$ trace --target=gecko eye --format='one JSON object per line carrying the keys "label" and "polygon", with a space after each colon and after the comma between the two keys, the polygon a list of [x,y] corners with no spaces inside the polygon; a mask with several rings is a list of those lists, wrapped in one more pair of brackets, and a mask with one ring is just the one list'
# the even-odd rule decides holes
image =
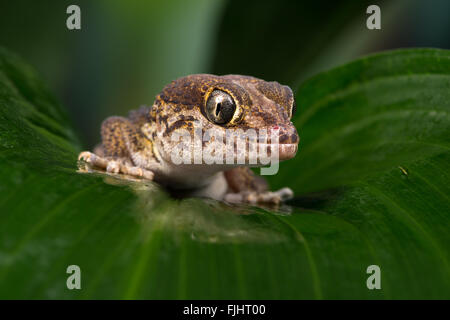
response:
{"label": "gecko eye", "polygon": [[230,122],[234,115],[236,110],[236,105],[232,97],[227,93],[223,91],[219,90],[214,90],[210,95],[206,103],[206,113],[209,120],[217,124],[224,124]]}

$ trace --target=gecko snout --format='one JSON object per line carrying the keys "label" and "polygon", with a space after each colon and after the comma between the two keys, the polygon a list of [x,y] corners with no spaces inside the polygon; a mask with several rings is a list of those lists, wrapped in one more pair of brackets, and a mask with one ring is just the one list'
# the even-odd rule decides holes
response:
{"label": "gecko snout", "polygon": [[272,130],[278,131],[279,155],[279,160],[287,160],[292,158],[296,155],[297,149],[298,151],[299,136],[296,129],[294,125],[290,124],[285,126],[276,126],[272,127]]}

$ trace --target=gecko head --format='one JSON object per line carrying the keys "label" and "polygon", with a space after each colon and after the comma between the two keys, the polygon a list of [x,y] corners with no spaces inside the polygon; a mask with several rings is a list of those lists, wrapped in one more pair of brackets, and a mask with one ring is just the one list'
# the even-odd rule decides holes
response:
{"label": "gecko head", "polygon": [[152,126],[147,135],[153,140],[158,152],[165,161],[173,162],[174,154],[185,164],[189,162],[194,165],[199,164],[196,159],[202,158],[201,162],[220,168],[239,165],[261,166],[267,164],[266,159],[286,160],[294,157],[298,149],[299,136],[291,120],[296,108],[293,94],[290,88],[275,82],[267,82],[253,77],[236,75],[219,76],[202,74],[180,78],[167,85],[158,96],[150,112]]}

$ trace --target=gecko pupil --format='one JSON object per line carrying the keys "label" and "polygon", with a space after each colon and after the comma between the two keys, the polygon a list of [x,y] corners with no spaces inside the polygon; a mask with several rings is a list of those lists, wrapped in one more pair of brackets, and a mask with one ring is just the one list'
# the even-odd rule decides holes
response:
{"label": "gecko pupil", "polygon": [[216,116],[218,116],[220,112],[221,107],[221,103],[219,102],[216,107],[216,111],[215,112]]}
{"label": "gecko pupil", "polygon": [[215,89],[210,95],[206,103],[206,114],[209,120],[217,124],[225,124],[231,121],[236,110],[236,105],[232,97],[227,93],[221,90]]}

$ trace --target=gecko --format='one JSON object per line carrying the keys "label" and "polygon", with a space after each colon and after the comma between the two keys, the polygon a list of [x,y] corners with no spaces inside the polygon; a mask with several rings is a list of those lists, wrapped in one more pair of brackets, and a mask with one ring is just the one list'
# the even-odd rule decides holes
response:
{"label": "gecko", "polygon": [[[105,119],[101,126],[101,143],[94,148],[93,152],[84,151],[79,154],[78,161],[91,169],[97,169],[112,174],[154,181],[168,190],[187,196],[206,197],[232,203],[267,204],[278,204],[294,196],[292,190],[286,187],[276,191],[270,191],[266,180],[254,173],[249,167],[262,166],[259,162],[253,165],[233,163],[173,163],[173,152],[178,142],[173,139],[174,136],[188,133],[193,136],[199,124],[203,133],[207,131],[222,135],[252,129],[259,133],[263,128],[267,132],[277,132],[278,157],[280,161],[291,159],[296,155],[300,136],[291,120],[296,110],[294,95],[290,88],[277,82],[268,82],[251,76],[235,75],[218,76],[207,74],[195,74],[176,79],[166,86],[156,97],[152,106],[140,108],[129,112],[128,117],[111,116]],[[270,154],[269,147],[274,143],[270,139],[265,141],[247,139],[245,146],[264,149]],[[203,149],[214,143],[216,150],[226,152],[227,146],[218,138],[209,138],[200,142]],[[194,157],[196,152],[191,150],[187,157]],[[234,151],[238,151],[234,142]],[[248,154],[245,159],[249,160]]]}

